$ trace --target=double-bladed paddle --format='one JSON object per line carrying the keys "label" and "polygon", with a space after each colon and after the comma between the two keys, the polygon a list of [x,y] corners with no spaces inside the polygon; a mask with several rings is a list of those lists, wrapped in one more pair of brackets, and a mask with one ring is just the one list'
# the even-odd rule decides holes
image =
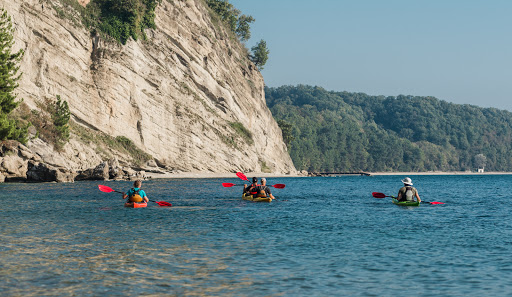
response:
{"label": "double-bladed paddle", "polygon": [[249,181],[245,175],[241,172],[237,172],[236,175],[238,177],[243,180],[248,181]]}
{"label": "double-bladed paddle", "polygon": [[[376,192],[372,192],[372,196],[375,198],[383,198],[387,197],[396,198],[396,197],[383,194],[384,193]],[[430,202],[421,200],[421,203],[428,203],[432,205],[437,204],[446,204],[442,202]]]}
{"label": "double-bladed paddle", "polygon": [[[241,172],[237,172],[236,175],[241,179],[250,182],[246,176]],[[267,186],[281,189],[286,187],[286,185],[284,184],[276,184],[274,185],[267,185]],[[223,183],[222,185],[225,187],[229,187],[236,186],[236,184],[228,183]]]}
{"label": "double-bladed paddle", "polygon": [[[240,185],[232,183],[222,183],[223,187],[229,187],[238,186],[242,186],[240,183]],[[273,185],[269,185],[267,186],[277,188],[281,189],[286,187],[286,185],[284,184],[277,184]]]}
{"label": "double-bladed paddle", "polygon": [[[123,194],[123,192],[118,191],[114,190],[111,188],[107,186],[102,185],[98,185],[100,191],[108,193],[113,192],[115,192]],[[163,201],[159,201],[149,200],[150,201],[156,203],[160,206],[171,207],[172,205],[171,203]]]}

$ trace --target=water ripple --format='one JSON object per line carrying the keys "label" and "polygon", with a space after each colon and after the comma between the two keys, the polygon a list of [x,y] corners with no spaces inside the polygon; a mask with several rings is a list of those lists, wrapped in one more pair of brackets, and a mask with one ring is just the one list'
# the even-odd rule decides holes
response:
{"label": "water ripple", "polygon": [[[120,195],[99,192],[94,181],[68,184],[2,184],[1,199],[11,205],[0,210],[0,296],[7,296],[349,296],[511,296],[512,288],[508,276],[512,269],[512,221],[508,219],[512,208],[505,185],[510,183],[510,176],[412,176],[424,200],[441,201],[446,205],[424,205],[414,208],[404,208],[393,205],[388,199],[371,198],[372,191],[394,194],[400,185],[400,176],[376,177],[300,178],[274,178],[271,183],[285,183],[287,188],[272,190],[279,199],[271,203],[256,203],[240,200],[240,188],[221,188],[221,182],[239,182],[235,179],[182,179],[145,181],[144,187],[152,199],[172,202],[172,209],[150,204],[146,209],[124,209]],[[131,187],[130,182],[108,182],[108,186],[122,191]],[[495,199],[488,199],[490,191]]]}

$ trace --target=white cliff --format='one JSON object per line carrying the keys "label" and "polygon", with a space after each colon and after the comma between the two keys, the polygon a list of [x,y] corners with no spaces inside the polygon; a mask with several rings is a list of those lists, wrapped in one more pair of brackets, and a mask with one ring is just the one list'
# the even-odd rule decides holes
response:
{"label": "white cliff", "polygon": [[[161,170],[200,171],[204,172],[265,171],[276,173],[296,173],[282,138],[281,132],[265,103],[263,77],[247,56],[247,51],[235,38],[213,22],[202,0],[161,1],[156,10],[156,30],[146,30],[147,40],[130,40],[124,46],[92,34],[80,24],[68,18],[61,18],[53,7],[61,7],[60,0],[1,0],[1,5],[7,10],[15,25],[16,48],[24,48],[25,54],[21,66],[23,73],[17,93],[31,109],[37,109],[37,103],[46,98],[54,98],[58,95],[68,102],[74,123],[71,139],[61,152],[56,152],[39,140],[32,140],[27,146],[47,163],[56,166],[64,166],[76,171],[94,167],[102,162],[115,157],[125,164],[133,163],[130,157],[102,148],[101,144],[88,142],[77,136],[77,127],[90,133],[103,133],[113,136],[125,136],[152,157]],[[236,128],[243,126],[252,133],[252,140],[245,137]]]}

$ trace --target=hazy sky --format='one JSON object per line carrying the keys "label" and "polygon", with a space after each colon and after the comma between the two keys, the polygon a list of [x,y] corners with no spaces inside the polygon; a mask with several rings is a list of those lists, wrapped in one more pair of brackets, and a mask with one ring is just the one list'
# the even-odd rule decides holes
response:
{"label": "hazy sky", "polygon": [[270,52],[269,59],[262,72],[267,86],[295,85],[303,84],[320,86],[328,90],[358,92],[374,95],[408,95],[431,96],[451,102],[512,110],[512,1],[506,0],[308,0],[229,0],[232,4],[244,14],[253,16],[256,20],[251,26],[252,37],[246,44],[249,49],[262,39],[266,41]]}

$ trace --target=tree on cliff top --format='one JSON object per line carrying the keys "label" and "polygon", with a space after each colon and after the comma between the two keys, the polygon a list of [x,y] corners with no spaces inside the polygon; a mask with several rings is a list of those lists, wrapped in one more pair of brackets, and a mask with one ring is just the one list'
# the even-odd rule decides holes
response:
{"label": "tree on cliff top", "polygon": [[20,67],[19,64],[25,52],[21,49],[15,53],[11,52],[14,44],[13,32],[14,32],[11,19],[6,10],[2,8],[0,11],[0,94],[0,140],[14,139],[26,143],[27,127],[23,128],[19,126],[18,122],[8,115],[20,104],[16,100],[17,95],[13,92],[18,86],[17,82],[21,76],[18,72]]}
{"label": "tree on cliff top", "polygon": [[252,62],[257,66],[259,70],[262,70],[268,59],[269,50],[267,48],[266,43],[264,40],[260,40],[257,45],[255,45],[252,49],[253,55],[250,57]]}
{"label": "tree on cliff top", "polygon": [[236,9],[228,0],[207,0],[206,3],[222,20],[228,26],[230,30],[236,34],[240,40],[244,42],[250,39],[251,35],[250,28],[250,24],[256,20],[252,16],[244,15],[239,15],[241,14],[240,10]]}
{"label": "tree on cliff top", "polygon": [[107,34],[123,44],[126,44],[127,40],[131,37],[136,41],[139,36],[146,37],[143,29],[152,28],[156,28],[154,20],[155,18],[155,10],[158,4],[162,0],[91,0],[87,6],[87,9],[89,14],[87,24],[92,27],[97,27],[103,32]]}

